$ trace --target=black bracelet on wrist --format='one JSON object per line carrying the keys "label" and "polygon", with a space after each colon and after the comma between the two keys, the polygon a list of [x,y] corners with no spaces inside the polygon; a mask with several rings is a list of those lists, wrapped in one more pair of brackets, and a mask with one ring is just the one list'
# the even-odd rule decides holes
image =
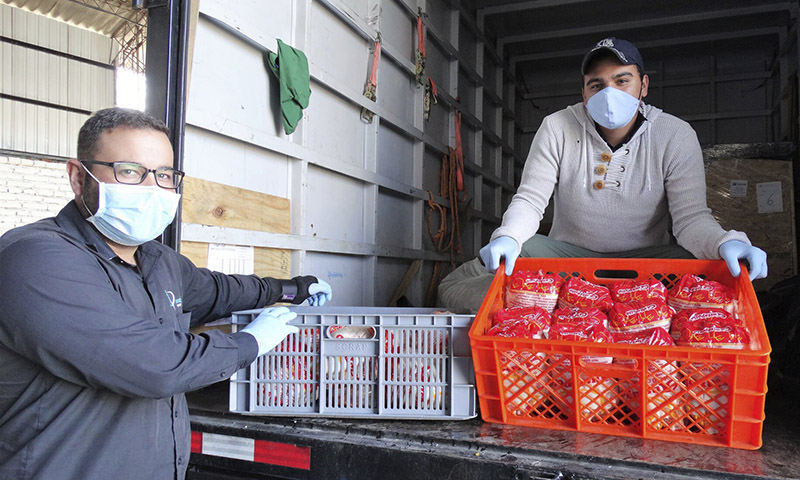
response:
{"label": "black bracelet on wrist", "polygon": [[279,301],[284,302],[289,302],[293,303],[298,295],[298,284],[293,280],[280,280],[281,296]]}

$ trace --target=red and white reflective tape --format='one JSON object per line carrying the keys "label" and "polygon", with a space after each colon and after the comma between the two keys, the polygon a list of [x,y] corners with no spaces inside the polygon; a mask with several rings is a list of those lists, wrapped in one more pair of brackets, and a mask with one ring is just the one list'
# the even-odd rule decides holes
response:
{"label": "red and white reflective tape", "polygon": [[310,470],[311,447],[307,447],[255,439],[192,431],[191,442],[191,452],[201,454],[295,468],[299,469]]}

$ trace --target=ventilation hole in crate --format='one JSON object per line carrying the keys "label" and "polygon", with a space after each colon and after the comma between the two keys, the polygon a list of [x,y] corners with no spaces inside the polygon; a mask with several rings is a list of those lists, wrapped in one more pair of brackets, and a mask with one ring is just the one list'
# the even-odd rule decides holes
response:
{"label": "ventilation hole in crate", "polygon": [[580,406],[580,413],[582,418],[593,423],[608,423],[608,419],[612,418],[612,414],[615,410],[615,406],[619,403],[618,397],[618,393],[614,390],[616,383],[613,379],[609,378],[580,374],[578,385],[578,394]]}
{"label": "ventilation hole in crate", "polygon": [[391,328],[385,330],[384,345],[384,382],[386,386],[384,408],[423,411],[444,411],[447,400],[446,395],[448,380],[450,338],[448,329]]}
{"label": "ventilation hole in crate", "polygon": [[520,352],[506,351],[501,359],[503,380],[505,389],[505,407],[512,415],[540,418],[568,420],[573,400],[571,380],[571,369],[560,355],[548,357],[545,353],[525,351]]}
{"label": "ventilation hole in crate", "polygon": [[325,406],[331,408],[342,408],[357,409],[372,408],[374,401],[374,388],[378,373],[378,365],[376,359],[370,356],[332,356],[324,358],[324,376],[326,388]]}
{"label": "ventilation hole in crate", "polygon": [[256,406],[265,407],[308,407],[314,405],[318,398],[317,378],[318,368],[318,358],[316,354],[319,348],[319,328],[302,328],[298,333],[289,335],[285,340],[269,353],[258,358],[256,362],[253,374],[256,388],[255,397]]}
{"label": "ventilation hole in crate", "polygon": [[680,365],[681,391],[681,403],[684,407],[685,413],[683,420],[688,431],[708,435],[724,435],[729,421],[729,403],[731,396],[730,382],[730,367],[714,363],[688,362]]}

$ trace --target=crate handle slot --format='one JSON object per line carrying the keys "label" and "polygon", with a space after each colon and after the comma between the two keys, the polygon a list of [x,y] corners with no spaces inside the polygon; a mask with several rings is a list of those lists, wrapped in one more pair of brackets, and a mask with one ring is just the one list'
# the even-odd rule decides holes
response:
{"label": "crate handle slot", "polygon": [[351,340],[355,339],[360,340],[370,340],[375,339],[377,334],[375,328],[371,326],[359,325],[331,325],[326,330],[326,338],[333,340]]}
{"label": "crate handle slot", "polygon": [[[612,371],[617,372],[638,372],[640,368],[639,360],[635,358],[622,357],[618,359],[605,355],[588,355],[582,354],[578,359],[578,364],[583,368],[589,370],[598,370],[606,372]],[[612,363],[598,363],[595,359],[602,358],[612,358]]]}
{"label": "crate handle slot", "polygon": [[635,279],[639,277],[639,273],[634,270],[601,269],[597,269],[594,273],[595,278],[600,279],[618,280],[619,279]]}

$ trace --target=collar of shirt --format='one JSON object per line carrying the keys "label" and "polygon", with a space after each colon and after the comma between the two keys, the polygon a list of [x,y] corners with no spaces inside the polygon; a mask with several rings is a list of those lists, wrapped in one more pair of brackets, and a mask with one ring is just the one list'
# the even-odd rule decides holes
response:
{"label": "collar of shirt", "polygon": [[[81,214],[74,200],[66,205],[59,213],[56,218],[56,223],[69,235],[83,242],[86,246],[94,251],[107,260],[112,260],[118,257],[106,242],[102,236]],[[162,253],[154,241],[149,241],[139,246],[136,253],[136,257],[141,271],[146,274]],[[121,260],[125,265],[133,266]]]}

